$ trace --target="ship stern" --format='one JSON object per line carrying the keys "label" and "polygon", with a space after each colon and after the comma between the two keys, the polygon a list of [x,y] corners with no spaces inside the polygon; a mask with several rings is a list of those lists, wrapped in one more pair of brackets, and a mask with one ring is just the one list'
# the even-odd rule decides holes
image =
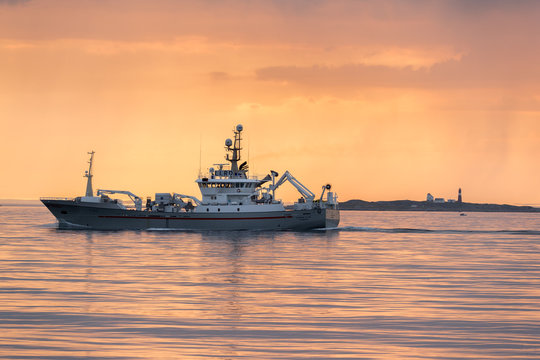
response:
{"label": "ship stern", "polygon": [[325,215],[326,221],[325,227],[328,228],[333,228],[338,227],[340,220],[340,213],[338,209],[331,208],[327,208],[326,211]]}

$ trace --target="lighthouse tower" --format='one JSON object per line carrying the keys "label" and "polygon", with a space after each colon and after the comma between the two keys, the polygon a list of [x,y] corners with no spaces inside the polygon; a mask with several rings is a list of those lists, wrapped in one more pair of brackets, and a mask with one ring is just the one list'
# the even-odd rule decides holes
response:
{"label": "lighthouse tower", "polygon": [[460,187],[458,193],[458,198],[457,202],[460,203],[462,203],[462,192]]}

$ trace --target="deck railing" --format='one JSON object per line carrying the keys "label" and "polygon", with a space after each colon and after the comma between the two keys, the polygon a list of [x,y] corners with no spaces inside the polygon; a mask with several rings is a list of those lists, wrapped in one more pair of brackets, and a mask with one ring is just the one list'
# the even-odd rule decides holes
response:
{"label": "deck railing", "polygon": [[40,197],[40,200],[66,200],[71,201],[75,200],[75,198],[61,197]]}

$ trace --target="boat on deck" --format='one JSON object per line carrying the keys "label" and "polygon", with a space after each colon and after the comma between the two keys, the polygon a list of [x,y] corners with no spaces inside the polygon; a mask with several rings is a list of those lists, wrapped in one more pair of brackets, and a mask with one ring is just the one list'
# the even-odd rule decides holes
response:
{"label": "boat on deck", "polygon": [[[60,228],[72,228],[106,230],[117,230],[132,229],[137,230],[154,229],[203,230],[306,230],[318,228],[330,228],[338,226],[340,219],[337,196],[332,190],[329,184],[324,185],[320,196],[316,198],[315,194],[302,184],[287,170],[280,178],[277,172],[272,170],[262,179],[248,176],[248,165],[246,161],[240,163],[241,159],[242,125],[237,125],[234,131],[234,139],[225,140],[227,164],[216,164],[217,168],[210,167],[207,174],[199,175],[196,181],[201,193],[201,199],[194,196],[177,193],[156,193],[153,200],[148,196],[144,207],[142,198],[129,191],[121,190],[98,189],[94,197],[92,181],[93,177],[92,170],[94,151],[90,152],[89,168],[84,175],[87,179],[86,195],[74,198],[40,198],[42,202],[57,219]],[[300,198],[292,206],[286,208],[282,200],[275,199],[276,190],[286,182],[290,183],[300,192]],[[134,206],[126,205],[113,195],[129,196]]]}

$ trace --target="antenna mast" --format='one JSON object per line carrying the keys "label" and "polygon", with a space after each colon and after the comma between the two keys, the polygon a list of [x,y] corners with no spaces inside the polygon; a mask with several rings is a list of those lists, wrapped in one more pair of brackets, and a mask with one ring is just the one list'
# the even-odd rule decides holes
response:
{"label": "antenna mast", "polygon": [[202,176],[202,134],[200,134],[199,145],[199,172],[198,177],[201,178]]}
{"label": "antenna mast", "polygon": [[231,170],[236,174],[239,170],[238,165],[238,161],[241,160],[241,155],[240,153],[242,148],[240,144],[241,142],[241,133],[244,127],[240,124],[236,126],[236,130],[234,131],[235,137],[234,142],[234,146],[231,139],[227,139],[225,143],[227,150],[228,151],[232,152],[232,157],[227,154],[226,159],[227,161],[231,162]]}
{"label": "antenna mast", "polygon": [[84,178],[85,176],[88,180],[87,181],[86,194],[85,196],[89,197],[93,197],[92,178],[93,177],[92,170],[93,158],[95,153],[96,152],[92,151],[87,153],[91,156],[88,162],[89,164],[89,168],[85,173]]}

